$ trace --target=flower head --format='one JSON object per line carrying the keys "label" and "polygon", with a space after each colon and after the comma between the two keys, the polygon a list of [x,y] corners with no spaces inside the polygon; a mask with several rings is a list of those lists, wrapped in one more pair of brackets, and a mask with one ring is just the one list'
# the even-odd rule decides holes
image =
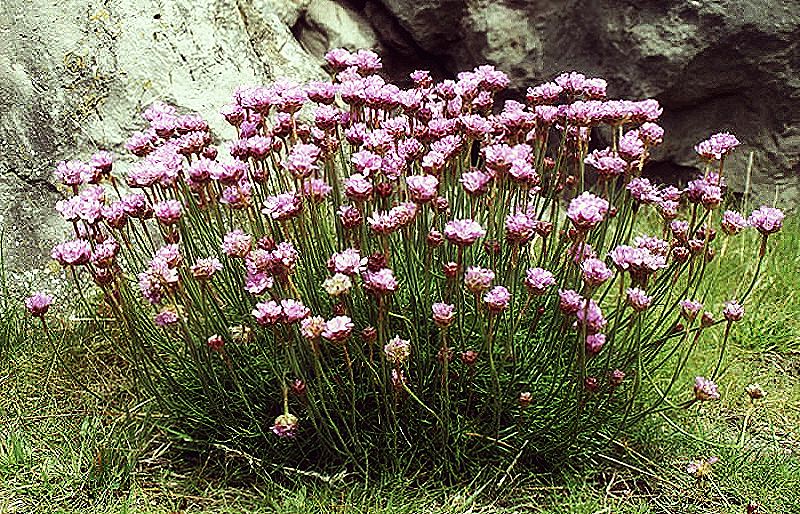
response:
{"label": "flower head", "polygon": [[547,289],[556,283],[554,276],[551,272],[542,268],[533,268],[526,271],[525,284],[529,291],[538,295],[544,294]]}
{"label": "flower head", "polygon": [[684,299],[679,303],[681,308],[681,313],[687,320],[692,321],[696,318],[703,306],[700,302],[688,299]]}
{"label": "flower head", "polygon": [[315,340],[320,338],[325,330],[326,324],[324,318],[317,316],[310,316],[302,319],[300,323],[300,332],[303,337],[310,340]]}
{"label": "flower head", "polygon": [[410,354],[410,341],[402,339],[398,336],[396,336],[388,342],[384,347],[384,353],[390,361],[396,365],[406,362]]}
{"label": "flower head", "polygon": [[586,339],[586,350],[589,355],[594,355],[600,352],[600,351],[606,342],[606,335],[599,333],[594,334],[589,334]]}
{"label": "flower head", "polygon": [[25,300],[25,307],[32,316],[37,317],[43,317],[46,313],[54,300],[53,296],[43,292],[38,292]]}
{"label": "flower head", "polygon": [[473,293],[478,294],[488,289],[495,277],[495,273],[492,270],[475,266],[467,267],[464,277],[465,286]]}
{"label": "flower head", "polygon": [[568,207],[567,216],[578,229],[587,230],[592,228],[604,220],[609,208],[609,204],[607,200],[596,196],[587,191],[582,194],[571,201]]}
{"label": "flower head", "polygon": [[507,309],[512,296],[506,287],[502,286],[496,286],[485,294],[483,299],[489,310],[494,313],[499,313]]}
{"label": "flower head", "polygon": [[298,418],[292,414],[288,413],[277,416],[272,426],[272,430],[274,434],[281,438],[292,438],[296,436],[299,426]]}
{"label": "flower head", "polygon": [[729,235],[735,235],[737,234],[747,227],[747,221],[739,212],[728,210],[723,213],[721,225],[722,230]]}
{"label": "flower head", "polygon": [[588,258],[581,263],[581,269],[584,281],[591,287],[596,287],[600,285],[610,278],[614,273],[608,268],[604,262],[596,258]]}
{"label": "flower head", "polygon": [[734,135],[726,132],[722,132],[713,135],[708,139],[699,143],[695,147],[695,151],[704,159],[711,160],[716,159],[718,160],[725,156],[738,146],[740,143]]}
{"label": "flower head", "polygon": [[432,305],[432,311],[433,319],[438,327],[445,328],[451,325],[454,319],[455,313],[455,309],[454,305],[441,302],[437,302]]}
{"label": "flower head", "polygon": [[639,288],[629,288],[627,291],[627,303],[636,311],[641,312],[647,309],[651,305],[653,298],[647,295],[645,291]]}
{"label": "flower head", "polygon": [[323,289],[330,295],[335,297],[346,293],[352,288],[352,281],[348,275],[341,273],[337,273],[326,279],[322,285]]}
{"label": "flower head", "polygon": [[479,238],[485,236],[486,232],[478,222],[468,219],[460,219],[449,221],[445,226],[444,234],[448,241],[459,246],[467,246],[472,244]]}
{"label": "flower head", "polygon": [[340,342],[346,340],[351,335],[354,325],[350,317],[346,316],[337,316],[325,322],[325,327],[321,334],[324,339],[333,342]]}
{"label": "flower head", "polygon": [[421,203],[430,201],[436,197],[439,181],[435,176],[429,175],[415,175],[406,177],[406,182],[411,200]]}
{"label": "flower head", "polygon": [[694,394],[696,399],[700,401],[719,400],[720,396],[717,385],[711,380],[701,376],[695,377]]}
{"label": "flower head", "polygon": [[695,477],[700,479],[707,478],[712,472],[711,466],[719,461],[719,457],[711,457],[690,461],[686,468],[686,472]]}
{"label": "flower head", "polygon": [[206,258],[198,259],[194,265],[191,268],[192,275],[198,280],[204,281],[210,279],[216,272],[221,270],[223,266],[217,258],[213,257],[211,258]]}
{"label": "flower head", "polygon": [[734,300],[730,300],[725,303],[723,311],[723,315],[728,322],[740,321],[744,315],[744,308],[738,301]]}
{"label": "flower head", "polygon": [[765,235],[771,234],[777,232],[781,229],[783,220],[785,216],[781,210],[767,206],[763,206],[753,211],[748,220],[749,224]]}

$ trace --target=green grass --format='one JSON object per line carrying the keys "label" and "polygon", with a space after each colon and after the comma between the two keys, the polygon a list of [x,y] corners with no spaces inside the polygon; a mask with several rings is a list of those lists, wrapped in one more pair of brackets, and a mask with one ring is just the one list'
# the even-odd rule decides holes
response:
{"label": "green grass", "polygon": [[[734,328],[718,381],[723,400],[691,408],[689,413],[670,413],[669,420],[655,416],[608,444],[610,449],[578,467],[566,462],[560,470],[488,469],[470,483],[447,485],[390,477],[368,483],[351,476],[323,477],[250,465],[246,457],[218,447],[204,456],[182,450],[179,440],[168,437],[130,393],[129,370],[114,354],[113,340],[101,334],[114,328],[102,321],[77,320],[62,312],[55,331],[55,353],[37,324],[21,316],[18,299],[0,303],[0,512],[141,512],[376,513],[463,512],[486,513],[743,513],[750,499],[762,503],[761,513],[800,513],[800,335],[800,224],[791,218],[780,235],[771,240],[765,269],[747,306],[746,318]],[[718,269],[704,304],[718,314],[723,301],[748,287],[757,235],[748,234],[718,246]],[[681,381],[689,385],[695,374],[705,374],[716,365],[714,348],[721,344],[721,331],[709,331]],[[711,455],[721,457],[708,480],[698,481],[686,474],[685,467],[690,459]],[[744,386],[758,381],[769,394],[755,404],[745,395]],[[79,384],[85,384],[102,399],[89,395]]]}

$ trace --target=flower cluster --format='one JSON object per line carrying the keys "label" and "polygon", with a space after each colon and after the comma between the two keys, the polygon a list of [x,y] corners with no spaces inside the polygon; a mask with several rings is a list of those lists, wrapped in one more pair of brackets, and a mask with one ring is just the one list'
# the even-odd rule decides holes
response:
{"label": "flower cluster", "polygon": [[[75,233],[54,248],[51,256],[74,273],[78,287],[89,277],[130,335],[125,354],[136,357],[164,405],[211,432],[256,433],[266,411],[277,419],[264,431],[295,440],[303,456],[319,449],[357,461],[374,445],[398,445],[404,426],[448,431],[475,425],[497,429],[514,417],[515,433],[542,439],[539,448],[559,447],[574,429],[593,431],[605,420],[623,421],[629,417],[614,410],[618,397],[631,405],[647,384],[643,376],[626,380],[639,364],[654,366],[663,347],[677,344],[691,351],[694,338],[717,322],[686,294],[697,289],[713,256],[717,226],[730,238],[751,226],[763,234],[762,258],[767,237],[781,229],[783,213],[763,206],[746,218],[733,210],[715,215],[725,199],[724,159],[739,143],[731,134],[718,134],[696,146],[703,161],[721,161],[682,188],[658,185],[642,175],[652,149],[664,141],[659,102],[606,99],[606,81],[571,72],[529,89],[525,102],[497,101],[509,78],[489,65],[435,83],[426,70],[412,73],[413,87],[403,89],[379,76],[382,62],[374,52],[337,49],[325,55],[333,74],[330,81],[240,87],[220,115],[235,129],[235,139],[218,148],[205,120],[158,102],[142,113],[148,126],[124,144],[137,160],[120,174],[108,152],[58,164],[56,174],[71,195],[56,206]],[[723,306],[722,316],[728,327],[743,316],[747,293]],[[720,398],[715,383],[698,376],[694,394],[700,401]],[[32,315],[43,317],[53,298],[38,294],[25,303]],[[553,409],[528,408],[542,394],[552,395]],[[611,145],[588,152],[592,134],[601,134]],[[647,218],[663,220],[663,231],[648,234]],[[195,415],[211,399],[234,406],[210,406],[205,416]]]}

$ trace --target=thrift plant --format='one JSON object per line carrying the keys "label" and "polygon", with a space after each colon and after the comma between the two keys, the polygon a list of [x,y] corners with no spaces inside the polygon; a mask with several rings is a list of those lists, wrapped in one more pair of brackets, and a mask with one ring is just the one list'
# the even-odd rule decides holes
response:
{"label": "thrift plant", "polygon": [[[722,209],[725,193],[725,158],[740,144],[732,134],[716,134],[696,147],[704,172],[684,189],[658,185],[641,176],[652,149],[663,141],[658,101],[606,100],[606,81],[570,72],[528,90],[527,103],[510,100],[497,107],[495,96],[509,84],[505,74],[487,65],[436,84],[425,70],[410,74],[415,86],[405,90],[380,78],[381,59],[370,51],[328,53],[332,81],[239,88],[221,114],[236,130],[237,138],[220,147],[203,119],[158,102],[142,113],[148,127],[132,135],[124,147],[139,159],[120,173],[108,152],[98,152],[88,161],[61,162],[55,172],[72,195],[55,206],[74,229],[74,238],[55,247],[51,256],[72,271],[76,289],[89,299],[89,278],[119,325],[119,352],[131,363],[143,394],[154,396],[173,430],[197,441],[223,445],[273,463],[302,467],[346,466],[360,472],[388,467],[415,470],[423,465],[448,475],[462,473],[468,463],[512,459],[552,461],[592,450],[601,432],[612,435],[656,409],[719,399],[715,367],[691,384],[678,379],[703,333],[723,323],[725,342],[732,324],[740,319],[767,250],[768,237],[780,229],[783,213],[763,206],[748,217]],[[724,306],[702,304],[716,237],[734,237],[749,226],[761,232],[763,242],[746,285]],[[51,298],[37,295],[26,304],[31,313],[43,319]]]}

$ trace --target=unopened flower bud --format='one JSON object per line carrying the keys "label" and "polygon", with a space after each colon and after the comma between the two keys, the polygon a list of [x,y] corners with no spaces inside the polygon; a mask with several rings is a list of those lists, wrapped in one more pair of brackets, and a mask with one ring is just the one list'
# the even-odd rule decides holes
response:
{"label": "unopened flower bud", "polygon": [[375,327],[371,326],[368,326],[361,330],[361,335],[363,339],[366,343],[374,343],[377,339],[377,331]]}
{"label": "unopened flower bud", "polygon": [[438,247],[444,242],[444,238],[441,232],[434,228],[429,231],[427,238],[427,244],[432,247]]}
{"label": "unopened flower bud", "polygon": [[475,364],[478,358],[478,352],[471,350],[467,350],[462,352],[460,356],[462,362],[466,365],[471,366]]}
{"label": "unopened flower bud", "polygon": [[446,197],[438,196],[434,201],[434,205],[435,209],[439,212],[446,212],[449,207],[449,202]]}
{"label": "unopened flower bud", "polygon": [[452,279],[457,277],[459,271],[459,267],[457,263],[453,262],[448,262],[444,264],[442,269],[445,276],[448,278]]}
{"label": "unopened flower bud", "polygon": [[690,258],[691,252],[685,247],[681,246],[677,246],[673,248],[672,253],[675,260],[679,263],[684,263]]}
{"label": "unopened flower bud", "polygon": [[207,345],[212,351],[219,352],[223,349],[224,345],[224,341],[222,337],[218,334],[214,334],[207,339]]}
{"label": "unopened flower bud", "polygon": [[749,397],[754,400],[763,398],[767,394],[758,383],[754,383],[746,386],[745,390]]}
{"label": "unopened flower bud", "polygon": [[500,243],[496,240],[490,239],[484,241],[483,246],[485,252],[490,255],[499,255],[501,248]]}
{"label": "unopened flower bud", "polygon": [[291,384],[290,388],[292,393],[296,396],[300,397],[305,396],[307,388],[306,383],[302,380],[298,378],[294,380]]}
{"label": "unopened flower bud", "polygon": [[393,190],[393,185],[389,182],[382,182],[376,186],[377,191],[380,197],[384,198],[388,197],[392,194]]}
{"label": "unopened flower bud", "polygon": [[379,252],[370,255],[367,260],[367,268],[369,271],[376,272],[382,269],[387,268],[388,264],[387,260],[385,255]]}

